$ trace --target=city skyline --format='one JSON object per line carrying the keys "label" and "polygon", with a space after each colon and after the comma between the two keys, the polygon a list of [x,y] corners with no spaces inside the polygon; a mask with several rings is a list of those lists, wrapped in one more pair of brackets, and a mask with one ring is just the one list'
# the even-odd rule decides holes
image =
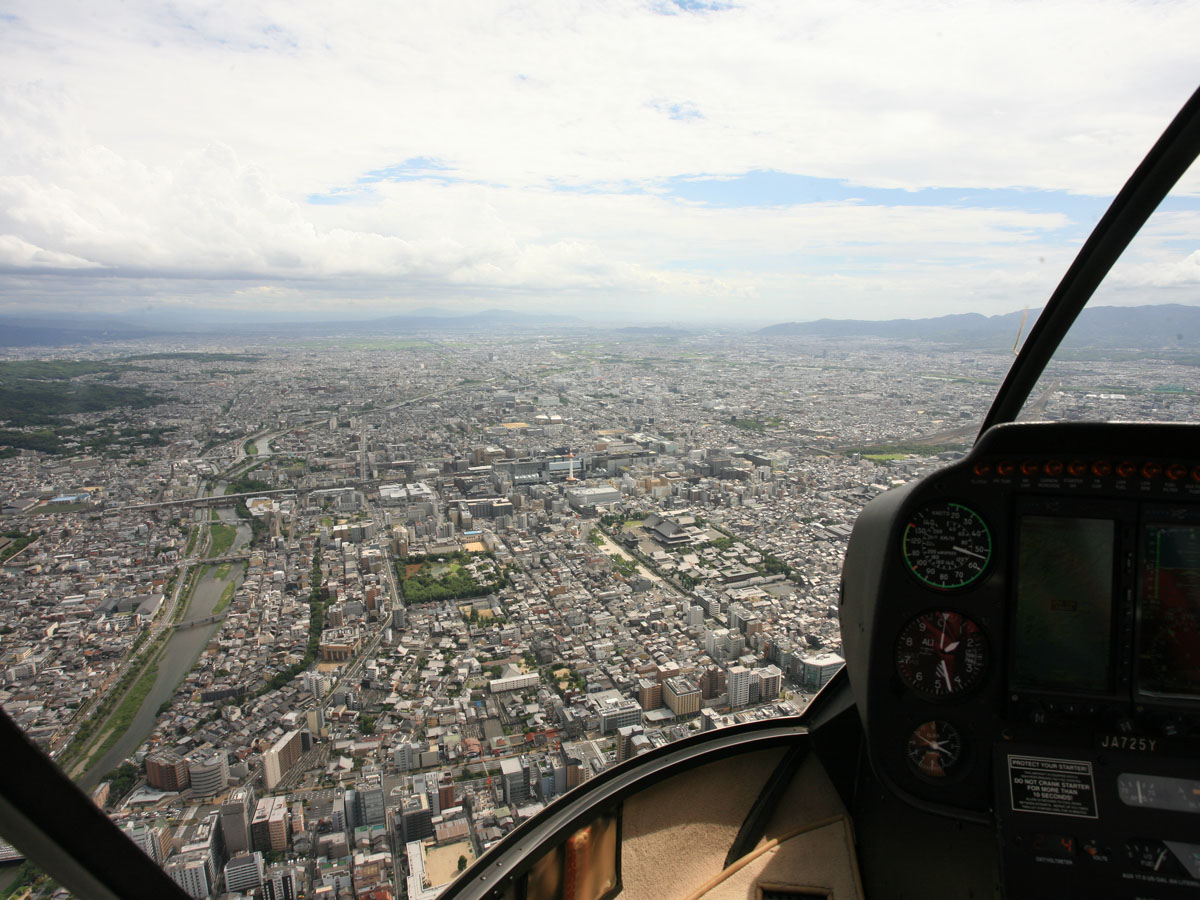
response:
{"label": "city skyline", "polygon": [[[916,317],[971,311],[992,315],[1041,305],[1110,199],[1195,86],[1192,41],[1200,14],[1187,4],[978,4],[966,9],[846,7],[797,11],[752,4],[662,2],[595,7],[527,4],[504,12],[471,5],[425,10],[230,7],[213,11],[106,3],[82,11],[55,4],[13,4],[2,22],[0,217],[0,313],[76,312],[150,318],[171,314],[361,320],[434,307],[460,312],[493,307],[667,323]],[[1199,206],[1196,173],[1190,173],[1113,275],[1104,303],[1196,302]]]}

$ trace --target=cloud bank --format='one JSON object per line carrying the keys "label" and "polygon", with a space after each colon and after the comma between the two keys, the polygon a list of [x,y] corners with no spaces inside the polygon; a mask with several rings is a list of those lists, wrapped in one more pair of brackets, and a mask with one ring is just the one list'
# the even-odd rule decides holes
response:
{"label": "cloud bank", "polygon": [[[1188,3],[1076,2],[1025,4],[674,4],[665,2],[394,5],[97,3],[85,5],[12,2],[0,27],[0,281],[5,311],[68,308],[119,313],[151,303],[192,308],[268,308],[305,315],[360,316],[435,305],[573,309],[674,321],[741,314],[762,320],[1004,311],[1042,303],[1104,206],[1192,90],[1200,8]],[[1178,219],[1144,237],[1121,285],[1130,303],[1159,287],[1178,299],[1197,286],[1195,226],[1200,180],[1193,172],[1166,213]]]}

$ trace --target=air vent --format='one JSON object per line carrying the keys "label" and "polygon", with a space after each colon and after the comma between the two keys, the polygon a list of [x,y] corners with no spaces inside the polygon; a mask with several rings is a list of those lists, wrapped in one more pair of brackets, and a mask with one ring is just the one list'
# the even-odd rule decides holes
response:
{"label": "air vent", "polygon": [[833,894],[825,888],[782,886],[759,886],[758,900],[815,900],[831,900]]}

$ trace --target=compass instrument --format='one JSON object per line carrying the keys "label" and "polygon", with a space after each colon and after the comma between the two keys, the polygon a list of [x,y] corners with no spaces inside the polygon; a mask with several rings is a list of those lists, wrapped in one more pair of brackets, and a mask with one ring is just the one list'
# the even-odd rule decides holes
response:
{"label": "compass instrument", "polygon": [[938,779],[951,775],[961,761],[963,747],[962,738],[957,728],[945,721],[935,720],[918,725],[912,732],[908,740],[906,754],[909,763],[922,775],[928,778]]}

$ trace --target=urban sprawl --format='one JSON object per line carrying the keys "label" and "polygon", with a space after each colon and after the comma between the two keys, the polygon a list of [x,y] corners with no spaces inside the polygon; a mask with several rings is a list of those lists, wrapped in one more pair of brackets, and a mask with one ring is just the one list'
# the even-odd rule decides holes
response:
{"label": "urban sprawl", "polygon": [[[874,496],[945,465],[967,449],[1012,354],[864,341],[570,334],[516,337],[374,339],[228,347],[194,340],[9,355],[4,376],[97,400],[91,411],[66,410],[49,423],[0,423],[0,705],[190,895],[428,900],[513,827],[605,769],[692,733],[756,719],[798,714],[842,665],[837,603],[841,561],[856,514]],[[1038,418],[1192,419],[1192,392],[1144,384],[1144,362],[1059,363],[1031,401]],[[1186,384],[1191,376],[1163,362],[1158,379]],[[1098,371],[1109,388],[1085,388]]]}

